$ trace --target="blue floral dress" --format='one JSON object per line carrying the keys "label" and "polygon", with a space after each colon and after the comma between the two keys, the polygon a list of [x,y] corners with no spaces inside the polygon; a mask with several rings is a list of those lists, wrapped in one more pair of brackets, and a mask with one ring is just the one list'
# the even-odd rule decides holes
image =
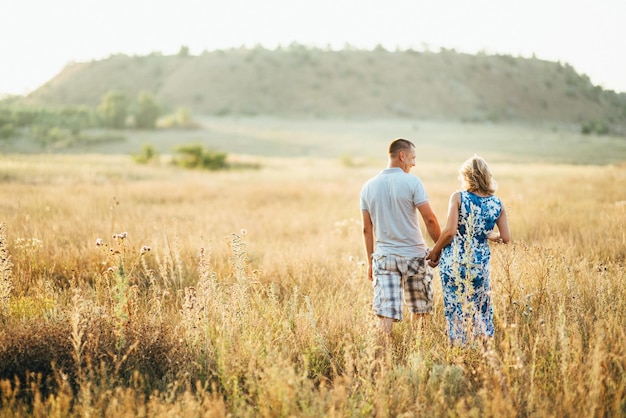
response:
{"label": "blue floral dress", "polygon": [[461,191],[458,228],[452,242],[442,250],[439,271],[442,282],[444,302],[444,311],[448,325],[449,337],[453,343],[466,343],[468,331],[474,336],[484,335],[492,336],[494,331],[490,281],[490,251],[488,238],[502,212],[502,204],[499,198],[495,196],[482,197],[467,191]]}

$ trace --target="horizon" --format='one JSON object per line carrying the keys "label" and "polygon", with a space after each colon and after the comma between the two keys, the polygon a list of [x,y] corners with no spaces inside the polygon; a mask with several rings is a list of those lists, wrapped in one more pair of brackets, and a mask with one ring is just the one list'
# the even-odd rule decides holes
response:
{"label": "horizon", "polygon": [[372,0],[318,1],[313,4],[286,0],[269,0],[261,4],[247,0],[234,0],[225,5],[195,0],[155,3],[139,0],[130,3],[114,0],[104,4],[74,0],[62,0],[52,3],[33,0],[0,4],[0,15],[11,17],[0,26],[0,55],[7,64],[0,66],[0,95],[25,95],[35,90],[57,75],[70,63],[102,60],[112,55],[146,55],[157,52],[173,56],[185,45],[193,56],[208,51],[260,46],[270,50],[296,43],[307,47],[339,50],[346,45],[363,50],[373,50],[378,44],[389,50],[430,50],[434,52],[444,49],[474,55],[481,53],[517,56],[569,64],[580,74],[588,76],[593,84],[617,92],[626,92],[626,58],[623,53],[626,28],[620,20],[626,10],[626,5],[617,0],[571,3],[564,0],[554,0],[547,4],[540,0],[529,0],[522,5],[494,0],[478,0],[469,4],[461,0],[449,0],[441,2],[390,0],[383,6]]}

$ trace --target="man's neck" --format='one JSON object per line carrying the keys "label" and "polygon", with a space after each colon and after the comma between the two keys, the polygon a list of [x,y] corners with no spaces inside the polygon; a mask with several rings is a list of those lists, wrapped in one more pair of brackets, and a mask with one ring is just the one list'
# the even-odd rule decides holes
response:
{"label": "man's neck", "polygon": [[402,169],[403,168],[400,161],[399,160],[391,159],[388,162],[387,168],[398,168]]}

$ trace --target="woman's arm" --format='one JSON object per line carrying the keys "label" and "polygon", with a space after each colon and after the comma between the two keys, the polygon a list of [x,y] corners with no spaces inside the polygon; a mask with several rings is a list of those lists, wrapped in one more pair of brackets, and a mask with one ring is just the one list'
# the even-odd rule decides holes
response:
{"label": "woman's arm", "polygon": [[451,195],[449,202],[447,223],[435,245],[426,258],[428,260],[431,267],[435,267],[439,262],[441,252],[446,246],[450,244],[456,233],[458,228],[458,224],[460,203],[460,192],[456,192]]}
{"label": "woman's arm", "polygon": [[503,206],[502,211],[500,216],[496,222],[498,229],[498,233],[492,233],[489,237],[490,240],[500,243],[508,243],[510,240],[510,232],[505,208]]}

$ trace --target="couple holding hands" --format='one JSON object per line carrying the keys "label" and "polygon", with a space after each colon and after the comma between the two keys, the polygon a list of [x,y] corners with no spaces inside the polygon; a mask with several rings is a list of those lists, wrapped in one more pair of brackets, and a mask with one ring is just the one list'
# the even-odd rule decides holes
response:
{"label": "couple holding hands", "polygon": [[[404,304],[415,316],[426,317],[433,309],[433,268],[438,266],[443,289],[444,311],[448,327],[448,334],[452,343],[462,345],[475,338],[489,338],[494,332],[490,279],[490,252],[489,241],[506,244],[511,239],[505,209],[500,199],[495,194],[495,184],[488,166],[482,158],[475,156],[464,162],[459,171],[461,189],[450,196],[447,221],[443,231],[429,203],[424,185],[418,177],[408,174],[415,165],[416,149],[412,142],[399,137],[389,144],[387,168],[365,183],[360,194],[364,240],[368,262],[368,278],[372,281],[374,292],[373,307],[380,320],[380,329],[387,335],[391,334],[393,322],[402,320]],[[435,244],[430,251],[426,245],[418,221],[418,211],[422,218],[428,233]]]}

